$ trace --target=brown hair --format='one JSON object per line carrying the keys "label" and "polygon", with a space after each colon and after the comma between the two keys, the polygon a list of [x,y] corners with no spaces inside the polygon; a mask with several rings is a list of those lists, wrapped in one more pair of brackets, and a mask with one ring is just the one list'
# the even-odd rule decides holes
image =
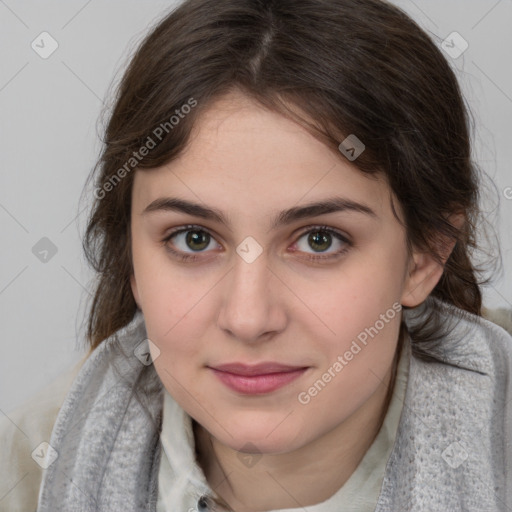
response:
{"label": "brown hair", "polygon": [[[132,270],[130,230],[131,195],[134,171],[156,167],[175,159],[186,146],[193,124],[213,100],[237,88],[267,108],[297,121],[333,150],[350,134],[355,134],[367,148],[353,163],[365,174],[385,176],[403,211],[409,246],[423,249],[438,257],[440,235],[456,239],[456,245],[431,296],[480,316],[481,294],[475,266],[469,257],[477,247],[475,239],[479,194],[477,169],[470,156],[470,119],[455,75],[445,57],[426,33],[399,8],[379,0],[187,0],[160,21],[138,47],[120,82],[106,129],[102,153],[90,177],[95,177],[95,198],[83,242],[84,251],[98,278],[88,318],[87,338],[91,349],[132,320],[137,308],[129,283]],[[414,332],[417,341],[439,335],[442,327],[432,314],[429,329],[426,324]],[[464,215],[465,224],[457,230],[446,218],[455,211]],[[143,157],[133,156],[151,138],[157,144]],[[156,139],[157,127],[165,136]]]}

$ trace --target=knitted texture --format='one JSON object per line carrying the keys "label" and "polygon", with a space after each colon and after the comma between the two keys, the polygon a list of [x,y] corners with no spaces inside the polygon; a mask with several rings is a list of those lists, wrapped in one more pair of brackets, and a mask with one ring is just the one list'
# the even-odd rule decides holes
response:
{"label": "knitted texture", "polygon": [[[387,466],[376,512],[425,511],[475,512],[512,510],[512,381],[512,337],[502,328],[484,319],[463,312],[443,303],[440,309],[448,333],[436,343],[422,345],[420,352],[430,360],[420,358],[413,339],[406,393],[396,439]],[[143,316],[139,310],[130,324],[99,345],[81,369],[68,394],[55,423],[50,442],[59,455],[46,471],[41,486],[37,512],[116,512],[155,511],[158,494],[158,471],[161,453],[160,433],[162,417],[163,389],[154,367],[135,355],[149,353]],[[422,318],[406,310],[405,321],[409,327]]]}

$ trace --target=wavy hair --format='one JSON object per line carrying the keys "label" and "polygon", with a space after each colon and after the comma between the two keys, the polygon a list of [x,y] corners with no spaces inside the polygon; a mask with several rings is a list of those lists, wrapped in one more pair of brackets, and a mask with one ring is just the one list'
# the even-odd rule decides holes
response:
{"label": "wavy hair", "polygon": [[[87,338],[91,350],[132,320],[137,308],[129,282],[133,271],[130,232],[131,194],[134,174],[173,161],[186,147],[193,125],[211,102],[237,88],[266,108],[295,120],[326,145],[335,150],[348,134],[356,134],[367,147],[353,164],[366,175],[384,175],[403,211],[408,247],[428,251],[441,262],[438,242],[442,236],[457,241],[444,267],[444,273],[430,296],[480,316],[482,301],[478,271],[470,256],[477,249],[476,228],[479,217],[479,172],[471,157],[470,133],[471,119],[453,69],[428,34],[400,9],[381,0],[186,0],[156,23],[134,52],[120,81],[105,131],[101,155],[89,178],[95,181],[95,195],[83,241],[85,256],[98,275],[88,317]],[[414,340],[418,342],[442,336],[442,323],[434,311],[424,324],[415,327]],[[466,219],[459,229],[446,220],[455,211]],[[150,138],[156,143],[144,156],[140,150]]]}

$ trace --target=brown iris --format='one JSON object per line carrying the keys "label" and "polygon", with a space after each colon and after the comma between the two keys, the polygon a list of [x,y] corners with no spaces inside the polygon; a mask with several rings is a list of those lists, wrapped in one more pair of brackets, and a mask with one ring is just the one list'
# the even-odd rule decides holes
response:
{"label": "brown iris", "polygon": [[[195,230],[197,231],[188,231],[186,237],[186,242],[189,247],[194,250],[198,250],[199,251],[207,247],[210,241],[210,235],[203,231]],[[193,245],[197,244],[194,249]]]}
{"label": "brown iris", "polygon": [[308,238],[308,242],[313,249],[323,251],[327,249],[331,246],[332,242],[332,238],[330,234],[325,231],[314,231],[309,234]]}

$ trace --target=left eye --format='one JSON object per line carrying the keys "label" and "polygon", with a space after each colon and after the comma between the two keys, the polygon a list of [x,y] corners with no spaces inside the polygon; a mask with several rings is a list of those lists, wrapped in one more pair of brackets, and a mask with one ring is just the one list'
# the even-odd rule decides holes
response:
{"label": "left eye", "polygon": [[[317,227],[302,234],[296,244],[300,251],[306,252],[308,247],[312,248],[317,253],[325,253],[333,244],[333,240],[338,245],[338,249],[330,253],[330,255],[335,255],[345,251],[349,243],[348,239],[336,231],[326,227]],[[301,243],[301,240],[305,240],[305,243]]]}

